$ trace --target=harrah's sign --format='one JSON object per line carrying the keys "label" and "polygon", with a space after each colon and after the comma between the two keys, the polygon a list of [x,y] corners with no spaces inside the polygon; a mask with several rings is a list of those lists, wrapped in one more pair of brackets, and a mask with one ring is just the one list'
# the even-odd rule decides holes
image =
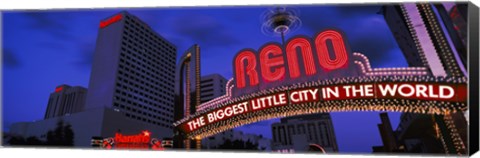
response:
{"label": "harrah's sign", "polygon": [[120,133],[116,133],[114,139],[116,143],[145,143],[143,144],[151,142],[150,141],[150,133],[148,132],[143,132],[143,133],[135,135],[124,135]]}
{"label": "harrah's sign", "polygon": [[100,28],[104,28],[112,24],[113,23],[120,21],[122,18],[123,17],[121,13],[118,14],[110,18],[100,22]]}
{"label": "harrah's sign", "polygon": [[284,47],[277,43],[269,43],[261,47],[257,52],[251,49],[245,49],[240,51],[235,57],[233,62],[235,86],[234,95],[236,96],[282,85],[286,85],[301,82],[345,76],[354,76],[357,74],[356,70],[348,69],[352,64],[349,59],[353,57],[349,46],[344,36],[340,31],[332,29],[328,29],[317,34],[313,39],[303,36],[296,36],[286,42]]}

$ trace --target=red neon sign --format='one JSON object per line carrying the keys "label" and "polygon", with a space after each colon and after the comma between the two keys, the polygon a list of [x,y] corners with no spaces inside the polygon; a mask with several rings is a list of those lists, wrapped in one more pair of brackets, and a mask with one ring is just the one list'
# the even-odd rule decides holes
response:
{"label": "red neon sign", "polygon": [[[140,133],[135,135],[124,135],[120,133],[115,133],[115,137],[112,137],[106,138],[102,140],[92,140],[92,144],[97,144],[106,149],[144,149],[161,150],[165,150],[163,141],[156,138],[151,138],[151,132],[145,130]],[[170,140],[170,145],[171,147],[171,142]],[[165,144],[168,146],[169,144]]]}
{"label": "red neon sign", "polygon": [[63,85],[62,87],[58,87],[55,89],[55,93],[57,93],[63,90]]}
{"label": "red neon sign", "polygon": [[122,14],[118,14],[116,15],[111,18],[100,22],[100,28],[103,28],[109,26],[111,24],[121,20],[122,18]]}
{"label": "red neon sign", "polygon": [[[328,72],[337,69],[347,67],[349,59],[347,47],[344,39],[341,33],[335,30],[327,30],[320,33],[312,40],[302,37],[293,38],[286,43],[285,51],[283,51],[281,46],[273,43],[267,44],[260,49],[258,54],[254,53],[254,51],[249,49],[241,51],[237,55],[234,60],[234,67],[236,86],[239,89],[258,85],[260,81],[267,82],[273,82],[280,81],[287,77],[287,73],[290,79],[295,79],[300,77],[303,69],[305,76],[311,76],[321,72]],[[300,62],[298,55],[301,55],[302,62]],[[316,55],[317,61],[314,60]]]}
{"label": "red neon sign", "polygon": [[294,38],[287,44],[286,48],[286,52],[289,65],[288,66],[290,70],[290,77],[294,78],[298,78],[300,75],[300,69],[297,54],[297,48],[301,50],[301,55],[303,58],[305,70],[307,75],[312,75],[316,73],[315,65],[313,55],[312,47],[308,39],[304,38]]}
{"label": "red neon sign", "polygon": [[245,77],[248,76],[249,78],[249,83],[252,87],[253,86],[257,85],[259,82],[257,70],[256,66],[257,66],[255,54],[251,51],[250,50],[247,50],[240,52],[235,59],[235,73],[239,79],[236,80],[237,86],[241,88],[246,86],[246,81]]}
{"label": "red neon sign", "polygon": [[282,50],[280,46],[273,44],[272,45],[268,45],[261,49],[260,54],[260,58],[261,72],[264,77],[266,81],[275,81],[285,76],[285,67],[281,67],[284,63],[284,61],[282,55]]}
{"label": "red neon sign", "polygon": [[251,114],[269,110],[269,112],[278,109],[293,109],[305,103],[318,103],[317,106],[334,101],[342,101],[364,100],[378,105],[387,104],[390,102],[395,102],[395,98],[406,102],[411,101],[432,101],[454,103],[462,104],[466,102],[467,87],[466,84],[439,83],[396,82],[386,81],[381,82],[369,83],[356,83],[352,84],[346,83],[331,85],[320,85],[304,88],[286,90],[266,95],[250,98],[242,99],[224,106],[209,110],[178,125],[183,131],[189,133],[218,122],[230,119],[237,116]]}
{"label": "red neon sign", "polygon": [[[342,67],[347,64],[348,58],[347,53],[343,39],[342,35],[339,32],[331,30],[329,30],[321,33],[316,37],[315,42],[316,47],[318,55],[318,59],[321,66],[329,70],[337,69]],[[332,60],[332,58],[329,54],[327,43],[327,40],[331,40],[331,44],[332,43],[335,56],[335,59]]]}
{"label": "red neon sign", "polygon": [[116,133],[115,136],[114,141],[115,139],[115,143],[149,143],[150,141],[150,135],[151,133],[147,131],[142,131],[142,133],[135,135],[123,135],[120,133]]}

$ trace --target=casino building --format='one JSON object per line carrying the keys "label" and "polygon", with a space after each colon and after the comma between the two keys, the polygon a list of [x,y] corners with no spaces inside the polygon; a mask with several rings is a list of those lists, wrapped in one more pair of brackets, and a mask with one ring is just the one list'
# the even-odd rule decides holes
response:
{"label": "casino building", "polygon": [[199,102],[204,103],[213,99],[217,97],[219,97],[225,94],[226,92],[226,84],[228,80],[219,74],[209,74],[211,75],[206,75],[201,77],[200,85],[201,97]]}
{"label": "casino building", "polygon": [[[99,138],[113,137],[118,133],[125,135],[135,135],[148,130],[150,137],[159,139],[172,138],[173,134],[173,117],[176,47],[157,33],[145,23],[135,16],[125,11],[119,13],[106,18],[100,22],[89,85],[85,103],[74,101],[87,91],[83,88],[72,87],[65,85],[59,86],[51,96],[47,109],[44,120],[14,124],[10,129],[11,134],[26,137],[35,136],[42,140],[46,139],[45,134],[56,127],[57,122],[62,121],[66,124],[70,124],[74,133],[74,146],[87,147],[91,146],[92,137]],[[59,108],[67,110],[54,110]],[[55,101],[63,98],[63,101]],[[75,103],[70,104],[71,100]]]}
{"label": "casino building", "polygon": [[[380,113],[381,122],[378,126],[380,134],[383,144],[383,146],[373,146],[372,148],[374,153],[402,152],[415,153],[445,153],[440,141],[435,135],[435,122],[430,115],[409,113],[403,113],[401,116],[399,125],[394,131],[393,129],[387,113]],[[417,130],[408,130],[408,128],[413,128]]]}
{"label": "casino building", "polygon": [[[245,142],[249,141],[253,143],[258,145],[259,150],[267,151],[271,151],[271,140],[267,138],[258,135],[252,134],[247,134],[235,129],[232,129],[225,131],[209,137],[202,139],[201,143],[202,149],[219,149],[220,145],[224,144],[226,139],[232,141],[237,140],[241,140]],[[201,97],[200,96],[201,103],[204,103],[221,96],[226,94],[226,87],[228,80],[223,77],[222,75],[218,74],[212,74],[206,75],[201,77],[200,85]]]}
{"label": "casino building", "polygon": [[47,107],[44,119],[67,115],[74,113],[81,112],[83,109],[85,104],[87,89],[83,87],[79,86],[75,86],[73,87],[65,84],[56,87],[54,92],[51,93],[49,98]]}
{"label": "casino building", "polygon": [[329,113],[321,113],[317,114],[313,114],[294,116],[281,119],[281,122],[272,124],[272,135],[273,139],[272,144],[272,151],[285,152],[307,152],[310,144],[315,144],[320,146],[324,149],[326,153],[338,152],[338,147],[335,135],[332,121]]}
{"label": "casino building", "polygon": [[[175,71],[175,91],[174,104],[175,102],[174,110],[175,112],[173,117],[175,121],[182,119],[184,117],[188,117],[197,111],[197,108],[200,104],[200,77],[201,73],[200,62],[200,47],[198,44],[194,44],[181,55],[180,60],[177,64]],[[189,149],[193,146],[197,149],[201,149],[201,144],[200,139],[196,139],[195,141],[186,139],[184,133],[174,128],[174,134],[173,141],[175,142],[173,146],[175,148],[184,148]]]}
{"label": "casino building", "polygon": [[257,149],[261,151],[271,151],[271,139],[266,138],[260,135],[254,134],[245,133],[241,131],[233,129],[231,129],[209,137],[202,140],[202,149],[222,149],[221,147],[227,140],[232,141],[239,140],[245,142],[243,143],[249,142],[253,144],[257,145]]}
{"label": "casino building", "polygon": [[175,62],[176,56],[176,49],[174,45],[158,34],[145,23],[136,17],[124,11],[109,18],[121,17],[120,20],[108,23],[99,30],[89,85],[89,91],[85,109],[92,109],[105,107],[119,110],[123,112],[125,117],[143,122],[144,123],[164,128],[167,135],[171,134],[172,125],[173,119],[174,87]]}

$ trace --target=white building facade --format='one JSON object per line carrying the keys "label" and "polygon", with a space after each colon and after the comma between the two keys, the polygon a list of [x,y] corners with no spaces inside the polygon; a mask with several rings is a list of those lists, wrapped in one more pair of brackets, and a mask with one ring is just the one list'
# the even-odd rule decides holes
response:
{"label": "white building facade", "polygon": [[332,152],[338,152],[338,148],[335,135],[332,121],[330,116],[327,112],[318,114],[302,115],[284,118],[281,119],[281,122],[272,124],[272,151],[285,152],[285,151],[292,152],[304,152],[308,151],[310,144],[314,145],[318,145],[322,147],[327,153]]}

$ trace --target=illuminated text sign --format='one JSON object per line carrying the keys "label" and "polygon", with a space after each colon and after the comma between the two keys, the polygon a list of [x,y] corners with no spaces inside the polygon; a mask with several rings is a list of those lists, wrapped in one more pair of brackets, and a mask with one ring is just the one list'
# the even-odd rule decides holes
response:
{"label": "illuminated text sign", "polygon": [[267,95],[239,101],[222,107],[217,109],[211,110],[186,122],[182,126],[183,130],[190,132],[212,123],[231,118],[232,117],[245,114],[252,112],[265,110],[271,108],[286,106],[294,106],[298,104],[302,104],[312,102],[321,102],[338,101],[359,99],[360,100],[402,99],[411,100],[432,100],[448,102],[464,102],[466,99],[466,84],[450,84],[428,83],[402,82],[393,83],[391,82],[378,82],[376,83],[364,83],[352,84],[330,85],[324,85],[315,87],[303,88],[287,91],[282,91]]}
{"label": "illuminated text sign", "polygon": [[151,138],[151,133],[148,131],[143,131],[139,134],[135,135],[124,135],[120,133],[116,133],[114,138],[108,138],[101,140],[92,140],[94,145],[95,144],[100,144],[101,142],[103,148],[110,149],[114,148],[115,149],[144,149],[161,150],[165,150],[161,141],[155,138]]}
{"label": "illuminated text sign", "polygon": [[[234,72],[234,78],[236,83],[235,88],[239,90],[256,86],[264,88],[269,88],[271,84],[274,86],[290,84],[300,81],[314,80],[318,79],[325,78],[333,71],[347,68],[349,65],[349,59],[351,55],[348,45],[341,32],[331,29],[320,32],[312,39],[301,36],[290,39],[285,45],[285,47],[275,43],[270,43],[262,46],[257,53],[251,49],[245,49],[239,52],[235,57],[233,62]],[[296,79],[310,77],[310,79],[298,80]],[[281,84],[273,84],[271,83],[282,81]]]}
{"label": "illuminated text sign", "polygon": [[146,131],[143,131],[142,133],[135,135],[123,135],[120,133],[116,133],[114,139],[116,143],[149,143],[150,139],[150,132]]}
{"label": "illuminated text sign", "polygon": [[61,92],[63,90],[63,86],[61,87],[57,87],[55,90],[56,93]]}
{"label": "illuminated text sign", "polygon": [[118,14],[106,20],[100,22],[100,28],[104,28],[110,25],[111,24],[121,20],[122,18],[122,14]]}

